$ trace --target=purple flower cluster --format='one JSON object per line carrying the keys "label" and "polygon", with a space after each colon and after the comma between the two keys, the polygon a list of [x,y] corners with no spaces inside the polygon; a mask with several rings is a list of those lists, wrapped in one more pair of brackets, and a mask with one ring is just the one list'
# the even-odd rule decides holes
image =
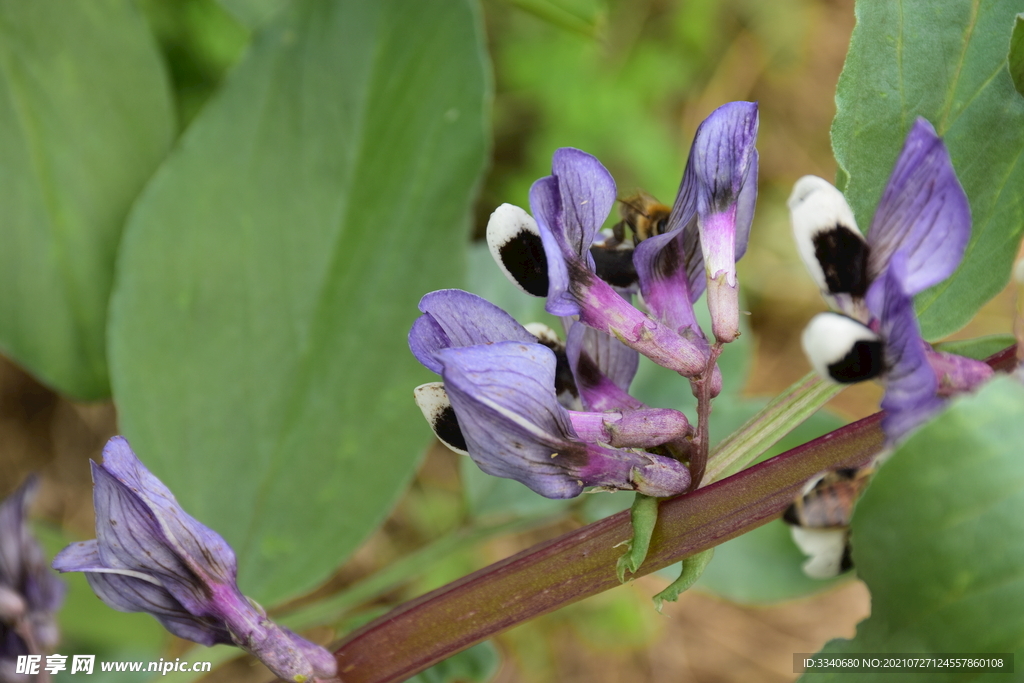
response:
{"label": "purple flower cluster", "polygon": [[945,396],[972,388],[992,375],[987,364],[934,350],[922,339],[913,306],[913,295],[948,278],[958,267],[970,237],[971,225],[969,202],[956,176],[944,144],[928,122],[921,117],[913,124],[881,199],[866,237],[859,231],[843,194],[826,181],[812,175],[799,179],[788,202],[799,253],[834,312],[817,314],[803,333],[803,346],[813,366],[826,378],[845,383],[881,377],[886,389],[881,405],[886,412],[882,425],[890,443],[896,443],[942,408]]}
{"label": "purple flower cluster", "polygon": [[26,510],[38,486],[38,479],[33,475],[0,504],[0,681],[19,681],[24,677],[16,674],[16,663],[18,655],[43,654],[56,645],[58,636],[55,614],[63,601],[65,586],[50,570],[45,561],[42,550],[27,524]]}
{"label": "purple flower cluster", "polygon": [[96,595],[111,608],[125,612],[146,612],[155,616],[168,631],[182,638],[205,645],[234,644],[260,659],[273,673],[290,682],[323,681],[335,678],[336,663],[331,653],[272,622],[260,606],[240,592],[236,582],[237,568],[233,551],[222,537],[184,512],[169,489],[145,468],[122,437],[113,437],[104,448],[102,464],[91,463],[97,539],[69,545],[54,558],[53,567],[61,572],[82,571]]}
{"label": "purple flower cluster", "polygon": [[[641,353],[716,393],[722,382],[715,363],[718,346],[739,336],[736,261],[744,253],[752,219],[757,180],[757,105],[736,101],[714,111],[698,129],[677,198],[668,216],[653,236],[637,234],[631,245],[600,232],[617,198],[614,180],[598,159],[577,149],[563,148],[554,153],[551,175],[537,180],[529,192],[531,214],[507,203],[494,211],[488,226],[488,244],[500,268],[527,294],[546,297],[546,311],[561,318],[566,331],[564,344],[549,328],[525,328],[496,306],[465,291],[443,290],[425,295],[409,337],[411,351],[423,365],[440,375],[443,381],[416,388],[417,401],[438,437],[452,449],[469,455],[486,473],[516,480],[550,498],[571,498],[589,486],[638,491],[651,496],[673,496],[695,484],[683,461],[689,460],[693,431],[687,418],[677,411],[647,407],[628,393]],[[706,288],[716,344],[713,348],[695,320],[693,303]],[[646,313],[631,302],[637,292],[643,298]]]}

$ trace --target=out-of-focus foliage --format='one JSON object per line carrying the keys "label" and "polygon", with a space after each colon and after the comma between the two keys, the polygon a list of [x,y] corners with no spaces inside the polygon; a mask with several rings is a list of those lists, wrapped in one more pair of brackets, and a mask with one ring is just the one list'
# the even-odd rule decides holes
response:
{"label": "out-of-focus foliage", "polygon": [[184,129],[220,85],[230,67],[237,63],[250,40],[251,33],[214,0],[137,0],[137,4],[145,16],[164,56],[166,67],[174,92],[180,127]]}
{"label": "out-of-focus foliage", "polygon": [[499,669],[500,661],[500,655],[490,642],[484,641],[441,662],[409,679],[409,683],[485,683],[493,678]]}
{"label": "out-of-focus foliage", "polygon": [[106,344],[107,307],[113,279],[113,267],[124,220],[134,198],[168,150],[174,134],[173,104],[156,46],[146,24],[129,0],[107,0],[69,4],[54,0],[14,1],[0,2],[0,191],[0,293],[0,349],[50,386],[77,399],[92,400],[109,396]]}
{"label": "out-of-focus foliage", "polygon": [[1024,96],[1024,13],[1017,15],[1015,19],[1008,58],[1008,64],[1012,80],[1018,93]]}
{"label": "out-of-focus foliage", "polygon": [[935,340],[959,329],[971,319],[980,306],[1006,285],[1024,228],[1024,167],[1019,160],[1024,151],[1024,97],[1015,89],[1007,65],[1008,48],[1020,3],[1014,0],[981,3],[965,0],[936,3],[926,0],[897,3],[861,0],[857,4],[858,22],[836,96],[838,109],[831,136],[840,168],[840,181],[862,230],[866,230],[906,134],[917,116],[928,118],[945,141],[958,176],[970,200],[974,229],[963,263],[952,277],[919,295],[916,302],[924,337]]}
{"label": "out-of-focus foliage", "polygon": [[486,150],[484,103],[486,87],[477,17],[470,2],[400,0],[378,3],[308,0],[293,3],[258,32],[246,56],[184,134],[177,149],[147,187],[127,226],[111,310],[111,364],[122,429],[140,457],[176,494],[186,510],[223,535],[236,550],[242,589],[260,602],[272,603],[322,582],[380,522],[412,474],[425,434],[407,427],[420,422],[410,391],[424,373],[406,349],[404,332],[415,317],[419,295],[438,286],[460,284],[467,209]]}
{"label": "out-of-focus foliage", "polygon": [[[852,526],[854,563],[873,594],[871,617],[859,625],[856,639],[831,641],[822,652],[839,656],[864,652],[1014,653],[1018,663],[1024,652],[1024,465],[1020,445],[1024,439],[1024,387],[1015,379],[1005,377],[994,380],[975,395],[956,399],[947,411],[916,434],[882,467],[858,505]],[[817,674],[805,680],[886,681],[895,679],[882,673],[848,674]],[[968,680],[963,672],[927,674],[930,681]],[[1020,676],[986,674],[986,680],[1016,680]]]}

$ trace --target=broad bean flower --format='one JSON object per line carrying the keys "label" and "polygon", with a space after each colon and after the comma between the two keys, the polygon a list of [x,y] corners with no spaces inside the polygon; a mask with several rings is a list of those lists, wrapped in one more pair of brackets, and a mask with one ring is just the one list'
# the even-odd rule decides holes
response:
{"label": "broad bean flower", "polygon": [[26,512],[38,486],[38,479],[33,475],[0,504],[0,681],[22,680],[16,673],[16,657],[31,654],[43,654],[57,644],[58,634],[55,615],[63,600],[65,587],[46,565],[42,550],[28,525]]}
{"label": "broad bean flower", "polygon": [[758,109],[755,102],[731,102],[712,112],[697,130],[680,186],[663,234],[650,237],[637,246],[634,261],[639,278],[641,295],[653,315],[689,338],[704,339],[693,315],[693,304],[706,288],[714,335],[719,342],[732,342],[739,334],[738,284],[735,264],[746,252],[757,191],[758,155],[755,146],[758,127]]}
{"label": "broad bean flower", "polygon": [[992,374],[986,364],[933,350],[921,337],[913,306],[913,295],[948,278],[959,265],[971,233],[970,207],[941,140],[927,121],[919,117],[911,128],[865,238],[858,230],[851,210],[842,194],[824,179],[808,176],[798,181],[788,202],[799,253],[835,312],[816,315],[803,334],[803,346],[812,364],[824,377],[840,382],[854,382],[881,376],[885,384],[883,428],[890,442],[897,442],[941,408],[944,396],[972,388]]}
{"label": "broad bean flower", "polygon": [[[615,201],[615,184],[610,174],[596,158],[577,149],[563,148],[554,152],[552,174],[535,182],[530,191],[531,216],[521,209],[507,204],[494,211],[488,226],[488,243],[499,264],[513,282],[529,293],[537,294],[546,286],[546,311],[557,316],[578,316],[580,322],[615,338],[660,364],[688,377],[700,375],[707,367],[707,354],[701,346],[634,307],[616,288],[598,276],[591,249]],[[535,249],[538,241],[543,250]]]}
{"label": "broad bean flower", "polygon": [[232,643],[257,657],[277,676],[296,683],[334,679],[337,665],[331,653],[272,622],[261,607],[241,593],[236,582],[236,558],[231,548],[217,533],[195,520],[180,507],[170,490],[145,468],[122,437],[113,437],[104,448],[102,464],[91,463],[97,539],[68,545],[54,560],[53,567],[61,572],[83,571],[94,592],[106,605],[123,612],[149,612],[172,634],[207,646]]}
{"label": "broad bean flower", "polygon": [[[410,330],[409,343],[414,355],[427,367],[441,375],[444,382],[419,386],[415,392],[417,401],[438,437],[452,449],[468,455],[487,473],[516,480],[548,498],[566,498],[578,495],[587,486],[640,491],[655,496],[674,495],[689,486],[689,472],[678,460],[637,449],[654,447],[687,436],[691,427],[682,412],[649,408],[638,402],[618,406],[619,411],[591,412],[568,410],[559,401],[559,394],[580,395],[568,368],[564,349],[552,340],[548,329],[538,338],[495,305],[462,290],[443,290],[426,295],[419,306],[423,313]],[[577,348],[576,363],[582,358],[599,385],[607,382],[598,363]],[[563,376],[559,378],[559,350],[562,356]]]}

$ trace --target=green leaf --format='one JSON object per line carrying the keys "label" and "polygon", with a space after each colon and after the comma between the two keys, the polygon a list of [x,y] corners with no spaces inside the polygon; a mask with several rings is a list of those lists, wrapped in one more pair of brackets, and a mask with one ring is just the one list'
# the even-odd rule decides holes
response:
{"label": "green leaf", "polygon": [[632,504],[630,516],[632,536],[626,543],[626,551],[618,560],[616,564],[616,573],[620,582],[627,581],[626,573],[635,574],[639,569],[646,557],[658,514],[658,499],[637,493]]}
{"label": "green leaf", "polygon": [[694,585],[700,577],[714,556],[715,548],[711,548],[684,559],[681,563],[681,569],[680,576],[667,587],[652,598],[656,609],[660,614],[665,601],[677,601],[679,595]]}
{"label": "green leaf", "polygon": [[918,295],[916,302],[924,337],[937,340],[963,326],[981,305],[1006,285],[1024,226],[1024,100],[1014,88],[1007,65],[1007,48],[1020,0],[949,0],[939,3],[928,0],[907,0],[897,3],[880,0],[860,0],[855,7],[858,19],[836,95],[837,113],[831,132],[841,184],[862,230],[866,230],[908,131],[917,116],[925,116],[945,139],[953,164],[972,205],[973,231],[962,266],[950,279]]}
{"label": "green leaf", "polygon": [[257,34],[248,54],[186,132],[177,151],[154,178],[133,213],[123,244],[111,316],[111,370],[122,426],[141,459],[169,485],[187,511],[225,536],[238,555],[242,590],[266,605],[311,588],[347,557],[383,517],[408,480],[430,434],[412,401],[412,387],[430,378],[409,353],[405,339],[420,297],[434,287],[459,285],[463,273],[466,218],[486,149],[485,98],[488,86],[475,4],[445,0],[298,0]]}
{"label": "green leaf", "polygon": [[[1024,525],[1024,463],[1019,445],[1024,441],[1024,387],[1013,378],[1001,377],[987,384],[976,395],[956,399],[944,414],[919,431],[881,468],[856,508],[852,526],[854,563],[872,593],[872,615],[858,626],[856,639],[830,641],[824,651],[833,655],[867,652],[1015,652],[1018,664],[1024,654]],[[845,682],[893,680],[883,674],[843,674],[833,678]],[[974,680],[962,674],[929,674],[928,681]],[[834,680],[830,674],[817,674],[810,681]]]}
{"label": "green leaf", "polygon": [[272,17],[286,5],[285,0],[219,0],[220,4],[241,23],[251,29],[258,28]]}
{"label": "green leaf", "polygon": [[168,85],[152,36],[130,0],[63,3],[58,0],[0,0],[0,200],[4,217],[0,225],[0,292],[0,349],[53,388],[85,401],[109,396],[105,332],[115,256],[125,217],[134,199],[170,147],[175,126]]}
{"label": "green leaf", "polygon": [[408,683],[485,683],[493,678],[499,669],[501,658],[495,646],[489,641],[485,641],[452,656],[408,679]]}
{"label": "green leaf", "polygon": [[1018,14],[1015,18],[1008,57],[1008,65],[1012,80],[1018,93],[1024,96],[1024,14]]}
{"label": "green leaf", "polygon": [[1011,334],[997,334],[966,340],[958,340],[936,344],[934,348],[939,351],[955,354],[978,360],[983,360],[1015,343],[1015,337]]}

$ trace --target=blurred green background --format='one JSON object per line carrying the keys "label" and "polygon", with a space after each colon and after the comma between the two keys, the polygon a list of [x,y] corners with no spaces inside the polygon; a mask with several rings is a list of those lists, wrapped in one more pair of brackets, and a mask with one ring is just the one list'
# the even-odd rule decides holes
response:
{"label": "blurred green background", "polygon": [[[795,179],[810,172],[831,179],[836,172],[827,134],[835,111],[833,96],[854,22],[853,0],[484,0],[483,14],[494,79],[492,154],[466,239],[481,237],[491,210],[505,201],[525,206],[529,185],[548,171],[554,149],[573,145],[594,154],[612,171],[622,196],[642,187],[669,204],[678,185],[692,136],[703,117],[727,100],[758,100],[760,107],[761,192],[748,254],[738,268],[749,317],[749,333],[725,355],[735,387],[716,403],[721,436],[757,407],[756,397],[772,396],[808,371],[797,341],[805,321],[824,306],[791,245],[785,200]],[[728,558],[740,569],[727,576],[711,568],[704,586],[657,615],[648,600],[667,580],[652,576],[514,629],[421,680],[559,681],[793,681],[791,653],[816,651],[829,638],[850,634],[869,608],[866,588],[853,580],[794,602],[765,605],[820,590],[799,578],[800,559],[779,522],[749,541],[777,557],[779,572],[750,570],[741,545],[719,550],[718,563]],[[629,506],[629,496],[588,496],[568,504],[539,499],[514,483],[485,478],[457,456],[429,442],[427,426],[417,422],[407,427],[422,440],[424,454],[415,480],[382,526],[319,592],[276,609],[290,623],[322,643],[400,602],[554,535]],[[51,553],[69,538],[90,537],[92,522],[87,461],[118,428],[111,402],[79,403],[61,397],[6,360],[0,369],[0,492],[8,492],[31,469],[45,473],[45,485],[36,509]],[[138,0],[137,5],[156,38],[172,84],[179,134],[193,121],[248,49],[252,30],[215,0]],[[75,577],[62,623],[67,637],[61,653],[86,652],[110,659],[151,659],[183,656],[189,645],[166,637],[149,616],[115,614],[95,600],[80,577]],[[518,299],[477,245],[470,253],[470,288],[522,315],[539,314],[537,302]],[[847,390],[829,406],[838,417],[822,417],[800,435],[803,440],[874,410],[880,393],[875,386]],[[1013,307],[1006,292],[987,306],[960,338],[1008,331]],[[645,367],[637,387],[661,405],[684,400],[689,390]],[[266,681],[266,671],[240,659],[207,678],[212,681]],[[714,595],[740,598],[757,606],[731,604]],[[230,656],[192,650],[194,659]],[[319,598],[333,595],[325,607],[309,607]],[[405,328],[376,332],[404,338]]]}

